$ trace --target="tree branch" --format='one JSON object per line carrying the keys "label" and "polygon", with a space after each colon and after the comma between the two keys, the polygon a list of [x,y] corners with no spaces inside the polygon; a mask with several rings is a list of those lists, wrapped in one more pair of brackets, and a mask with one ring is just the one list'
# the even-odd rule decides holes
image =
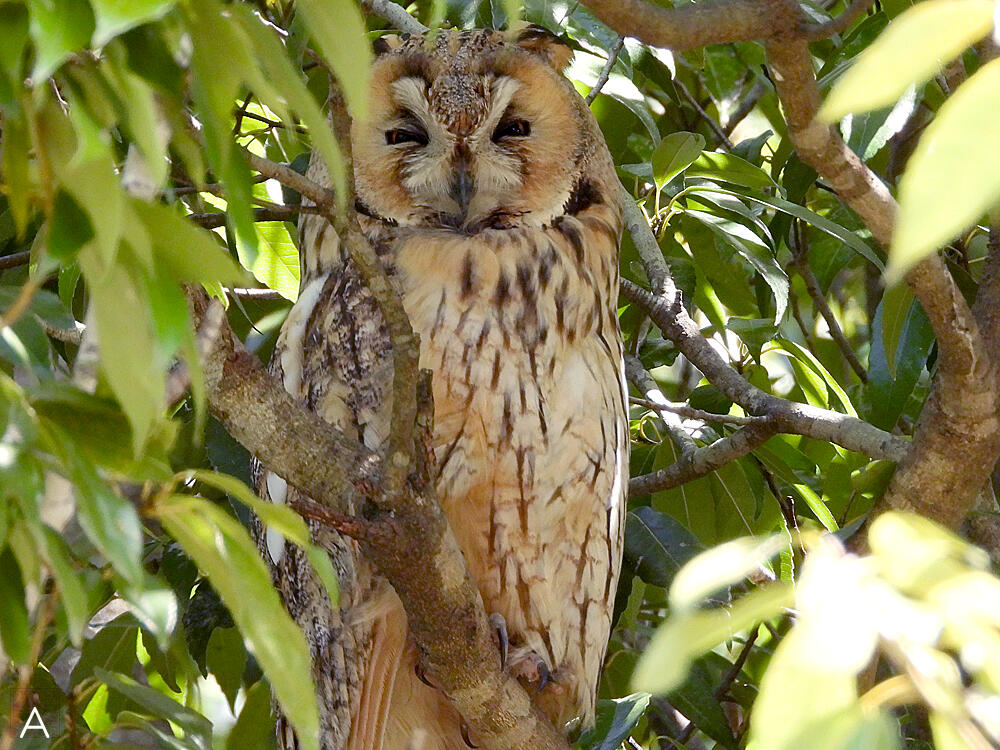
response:
{"label": "tree branch", "polygon": [[629,497],[636,497],[672,488],[707,475],[728,464],[746,455],[779,432],[775,419],[767,421],[741,428],[734,433],[684,455],[672,465],[652,473],[633,478],[629,485]]}
{"label": "tree branch", "polygon": [[847,29],[873,5],[874,0],[852,0],[849,6],[837,17],[816,26],[809,27],[804,35],[807,40],[814,41],[824,39],[835,34],[841,33]]}
{"label": "tree branch", "polygon": [[392,27],[406,33],[415,34],[421,34],[429,30],[402,7],[390,0],[362,0],[362,5],[367,11],[388,21]]}
{"label": "tree branch", "polygon": [[621,280],[621,292],[624,297],[641,306],[662,331],[695,366],[726,396],[740,405],[750,414],[771,417],[779,431],[835,443],[845,448],[875,458],[898,461],[907,453],[907,442],[855,417],[787,400],[767,393],[751,384],[729,366],[701,333],[684,308],[681,296],[668,275],[663,282],[663,293],[658,297],[627,280]]}
{"label": "tree branch", "polygon": [[617,60],[624,43],[624,36],[619,36],[609,52],[608,58],[596,82],[584,98],[588,105],[592,103],[608,80],[611,72]]}

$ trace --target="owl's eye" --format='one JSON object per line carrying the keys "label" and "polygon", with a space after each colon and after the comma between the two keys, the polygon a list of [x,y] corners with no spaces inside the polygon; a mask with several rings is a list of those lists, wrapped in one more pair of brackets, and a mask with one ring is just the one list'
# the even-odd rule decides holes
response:
{"label": "owl's eye", "polygon": [[422,130],[415,128],[398,128],[385,131],[385,137],[387,145],[398,145],[406,143],[413,143],[419,146],[425,146],[428,142],[427,134]]}
{"label": "owl's eye", "polygon": [[515,119],[503,121],[498,125],[492,136],[492,140],[496,142],[504,138],[515,137],[525,137],[530,135],[531,130],[529,122],[525,120]]}

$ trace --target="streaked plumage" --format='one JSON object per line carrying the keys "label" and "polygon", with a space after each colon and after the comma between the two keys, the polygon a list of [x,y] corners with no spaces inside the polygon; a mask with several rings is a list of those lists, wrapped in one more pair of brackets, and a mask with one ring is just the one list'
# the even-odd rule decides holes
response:
{"label": "streaked plumage", "polygon": [[[617,247],[622,222],[615,171],[596,124],[582,100],[560,73],[570,53],[552,37],[531,27],[518,33],[444,31],[428,47],[421,38],[384,40],[374,70],[370,118],[353,129],[356,183],[363,228],[400,291],[413,327],[421,335],[421,366],[433,370],[438,494],[487,606],[505,618],[512,648],[507,666],[530,685],[540,659],[552,668],[552,681],[535,699],[554,722],[592,721],[596,689],[609,631],[619,567],[628,443],[620,334],[617,325]],[[343,601],[333,611],[299,553],[261,531],[261,545],[275,561],[275,582],[310,641],[324,721],[322,743],[324,750],[460,750],[466,747],[458,716],[438,691],[420,680],[399,599],[346,538],[314,528],[333,557],[342,579]],[[283,329],[272,366],[290,392],[330,421],[377,449],[386,438],[391,407],[391,357],[377,309],[328,224],[309,216],[301,226],[302,292]],[[293,490],[266,473],[257,484],[275,502]],[[327,178],[316,159],[309,172],[319,182]],[[295,746],[287,727],[282,745]]]}

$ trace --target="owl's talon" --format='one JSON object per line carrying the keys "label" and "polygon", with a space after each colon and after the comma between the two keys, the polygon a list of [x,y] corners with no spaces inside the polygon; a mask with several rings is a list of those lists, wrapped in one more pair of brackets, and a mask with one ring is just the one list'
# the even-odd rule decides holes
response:
{"label": "owl's talon", "polygon": [[467,746],[474,749],[480,747],[473,743],[469,735],[469,728],[463,719],[460,723],[460,729],[461,735],[463,740]]}
{"label": "owl's talon", "polygon": [[519,653],[512,659],[509,671],[512,675],[533,687],[532,697],[536,696],[547,687],[556,684],[552,670],[544,658],[534,651],[519,649]]}
{"label": "owl's talon", "polygon": [[501,671],[506,670],[509,650],[509,639],[505,617],[501,614],[497,612],[490,614],[488,620],[493,627],[497,637],[500,654],[501,664]]}

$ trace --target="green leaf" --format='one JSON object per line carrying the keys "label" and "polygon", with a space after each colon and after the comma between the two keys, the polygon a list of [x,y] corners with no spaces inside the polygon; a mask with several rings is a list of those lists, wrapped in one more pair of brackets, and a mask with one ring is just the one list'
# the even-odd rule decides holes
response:
{"label": "green leaf", "polygon": [[786,274],[768,247],[757,234],[744,225],[703,211],[685,209],[685,215],[698,220],[713,232],[717,238],[727,244],[754,267],[774,294],[775,306],[775,324],[780,323],[787,306],[789,291],[789,282]]}
{"label": "green leaf", "polygon": [[60,189],[55,198],[52,217],[49,223],[47,235],[47,250],[52,257],[62,263],[72,262],[77,252],[95,236],[90,218],[67,191]]}
{"label": "green leaf", "polygon": [[225,492],[232,497],[251,508],[265,525],[276,530],[291,542],[305,551],[317,574],[323,583],[332,603],[336,606],[339,599],[338,580],[329,556],[324,550],[312,544],[308,528],[302,517],[291,508],[262,500],[240,480],[228,475],[204,470],[196,470],[183,473],[182,477],[195,479]]}
{"label": "green leaf", "polygon": [[[12,113],[5,113],[2,133],[0,133],[0,173],[9,189],[7,194],[10,211],[13,218],[18,235],[23,235],[27,227],[30,211],[30,164],[31,142],[27,124],[23,111],[17,117]],[[11,6],[0,6],[1,9]]]}
{"label": "green leaf", "polygon": [[162,18],[175,4],[177,0],[91,0],[96,18],[96,27],[93,38],[93,45],[102,46],[114,37],[136,26]]}
{"label": "green leaf", "polygon": [[715,187],[700,186],[691,193],[704,192],[716,192],[735,196],[744,200],[767,206],[802,220],[829,235],[843,242],[849,247],[868,260],[880,270],[884,268],[883,262],[873,249],[852,231],[810,210],[789,201],[756,193],[738,193]]}
{"label": "green leaf", "polygon": [[30,659],[29,632],[28,616],[25,601],[21,572],[9,547],[4,547],[0,556],[0,601],[4,602],[0,610],[0,644],[5,652],[15,664],[26,665]]}
{"label": "green leaf", "polygon": [[680,568],[701,551],[703,547],[699,541],[692,533],[676,520],[647,506],[643,506],[627,513],[624,557],[642,580],[653,585],[667,588]]}
{"label": "green leaf", "polygon": [[675,576],[670,588],[670,602],[673,607],[686,610],[695,607],[711,594],[742,580],[762,566],[789,543],[780,534],[766,538],[744,537],[732,540],[716,546],[700,554],[692,560]]}
{"label": "green leaf", "polygon": [[206,666],[216,679],[229,704],[230,710],[234,708],[237,695],[241,685],[241,680],[246,661],[246,653],[241,635],[236,628],[216,628],[211,634],[206,650]]}
{"label": "green leaf", "polygon": [[67,620],[70,639],[73,645],[79,649],[82,642],[84,629],[90,618],[90,607],[83,583],[73,567],[68,546],[63,538],[50,528],[32,529],[41,554],[52,571],[57,583],[60,597]]}
{"label": "green leaf", "polygon": [[297,298],[299,287],[299,265],[298,250],[291,239],[286,225],[282,222],[257,222],[256,227],[258,242],[256,252],[252,253],[241,241],[237,241],[237,248],[241,263],[262,283],[281,294],[285,298],[293,301]]}
{"label": "green leaf", "polygon": [[668,135],[661,140],[654,151],[651,159],[654,181],[658,189],[662,189],[670,180],[700,158],[705,144],[705,138],[699,134],[681,131]]}
{"label": "green leaf", "polygon": [[235,22],[230,14],[224,12],[220,3],[209,0],[187,5],[191,17],[187,26],[192,36],[193,44],[192,66],[194,71],[192,91],[198,114],[202,120],[206,154],[213,169],[226,188],[227,211],[236,235],[250,253],[255,254],[257,243],[252,211],[251,173],[247,163],[231,135],[232,109],[242,81],[241,72],[256,65],[235,29]]}
{"label": "green leaf", "polygon": [[899,99],[910,85],[923,83],[964,50],[987,34],[993,26],[994,4],[988,0],[933,0],[921,3],[897,17],[875,41],[859,55],[856,62],[834,86],[818,114],[818,118],[826,122],[835,122],[847,113],[873,110],[889,105]]}
{"label": "green leaf", "polygon": [[578,745],[583,750],[617,750],[628,737],[647,709],[651,697],[650,693],[636,693],[619,699],[603,700],[598,702],[595,726],[580,738]]}
{"label": "green leaf", "polygon": [[907,284],[899,283],[885,290],[881,302],[881,323],[880,330],[882,345],[890,377],[896,377],[896,363],[897,347],[906,321],[914,302],[914,296]]}
{"label": "green leaf", "polygon": [[99,667],[94,667],[94,674],[99,680],[149,711],[153,717],[166,719],[183,729],[186,734],[195,740],[195,745],[203,750],[211,749],[212,723],[199,713],[185,707],[153,688],[139,683],[124,674],[117,674]]}
{"label": "green leaf", "polygon": [[828,389],[835,394],[840,402],[845,412],[851,416],[859,416],[850,399],[839,383],[814,355],[806,348],[789,339],[779,338],[776,344],[793,355],[797,360],[801,362],[822,379]]}
{"label": "green leaf", "polygon": [[226,750],[269,750],[274,747],[274,721],[271,710],[271,692],[265,681],[258,681],[246,693],[246,699],[238,718],[226,740]]}
{"label": "green leaf", "polygon": [[342,88],[352,116],[355,120],[362,121],[367,118],[370,71],[372,51],[368,42],[365,23],[356,4],[350,0],[298,0],[296,9],[304,18],[312,39],[331,66]]}
{"label": "green leaf", "polygon": [[136,653],[137,638],[139,630],[133,618],[126,614],[104,624],[94,637],[84,642],[80,657],[71,674],[70,684],[75,685],[96,675],[97,670],[108,670],[128,674],[137,660]]}
{"label": "green leaf", "polygon": [[776,583],[744,596],[731,607],[692,611],[672,616],[658,628],[637,666],[633,678],[634,689],[660,694],[671,692],[682,684],[693,661],[699,656],[761,621],[775,616],[793,603],[793,588],[786,583]]}
{"label": "green leaf", "polygon": [[955,91],[943,105],[920,139],[899,185],[899,214],[892,240],[886,277],[886,285],[894,283],[913,266],[993,208],[1000,199],[1000,128],[996,128],[996,114],[1000,109],[1000,60],[994,60],[981,68]]}
{"label": "green leaf", "polygon": [[37,83],[49,77],[67,58],[70,54],[87,46],[95,26],[93,13],[87,0],[28,0],[28,5],[31,16],[30,29],[37,51],[32,77]]}
{"label": "green leaf", "polygon": [[[296,112],[309,130],[314,149],[324,158],[337,196],[346,195],[346,175],[343,157],[327,118],[318,105],[302,79],[300,73],[289,61],[287,52],[276,35],[245,8],[233,9],[244,30],[252,41],[265,74],[290,108]],[[295,295],[297,292],[298,264],[296,260],[294,273],[296,280]],[[285,291],[271,286],[286,296]],[[262,234],[267,232],[261,227]],[[288,298],[294,300],[294,296]]]}
{"label": "green leaf", "polygon": [[[722,704],[714,694],[723,677],[732,667],[729,661],[716,653],[709,653],[695,661],[691,666],[690,673],[682,685],[667,695],[667,701],[695,724],[699,730],[718,742],[724,748],[735,750],[737,744]],[[710,663],[716,669],[709,669]]]}
{"label": "green leaf", "polygon": [[0,28],[4,29],[0,37],[0,71],[5,72],[12,81],[18,81],[22,78],[23,56],[24,50],[29,38],[29,19],[27,10],[25,6],[17,3],[0,4]]}
{"label": "green leaf", "polygon": [[752,188],[771,189],[775,188],[776,184],[770,176],[761,168],[735,155],[726,153],[705,151],[686,169],[685,176],[689,178],[701,178],[717,180]]}
{"label": "green leaf", "polygon": [[248,650],[253,653],[272,686],[283,710],[295,728],[299,741],[306,750],[318,750],[318,713],[316,696],[311,680],[303,677],[311,674],[309,650],[303,634],[288,615],[271,583],[270,574],[245,530],[237,521],[206,501],[194,498],[175,497],[157,504],[155,514],[167,530],[208,575],[213,585],[231,612],[245,640]]}

